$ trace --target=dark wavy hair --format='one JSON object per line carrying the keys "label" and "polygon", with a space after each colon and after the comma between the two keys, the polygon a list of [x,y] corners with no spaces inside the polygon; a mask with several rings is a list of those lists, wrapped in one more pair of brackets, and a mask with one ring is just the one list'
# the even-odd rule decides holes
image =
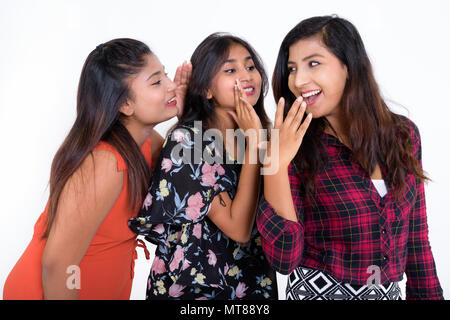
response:
{"label": "dark wavy hair", "polygon": [[[390,111],[382,97],[374,76],[371,64],[360,36],[354,25],[345,19],[333,15],[313,17],[302,21],[293,28],[285,37],[280,47],[272,79],[274,97],[277,102],[283,96],[286,102],[284,113],[285,117],[296,97],[288,88],[288,68],[289,48],[300,40],[315,36],[319,36],[324,45],[347,67],[348,75],[341,102],[343,124],[342,133],[348,138],[354,157],[369,174],[373,172],[377,164],[386,168],[388,172],[388,182],[393,185],[395,196],[399,197],[405,185],[405,175],[412,172],[420,181],[428,180],[424,173],[418,160],[414,157],[410,123],[406,118]],[[324,116],[312,121],[306,133],[301,146],[294,160],[295,165],[305,172],[304,188],[307,195],[310,199],[315,191],[315,177],[327,165],[327,154],[325,146],[321,139],[321,134],[328,124]]]}
{"label": "dark wavy hair", "polygon": [[129,78],[140,71],[146,64],[145,56],[152,53],[148,46],[140,41],[125,38],[112,40],[100,45],[89,54],[83,66],[78,86],[76,119],[70,131],[54,157],[52,164],[49,184],[50,188],[46,227],[43,237],[48,237],[52,225],[56,214],[62,190],[69,179],[91,153],[99,141],[104,141],[114,146],[123,158],[127,166],[127,172],[129,184],[129,191],[130,207],[135,208],[139,207],[147,190],[150,179],[150,170],[144,157],[139,147],[123,124],[126,117],[119,112],[120,108],[127,99],[132,98],[128,83]]}
{"label": "dark wavy hair", "polygon": [[255,67],[260,73],[262,81],[262,87],[261,94],[254,108],[261,121],[263,128],[269,129],[271,123],[264,109],[264,98],[268,90],[268,78],[261,59],[257,53],[250,44],[240,38],[227,33],[213,33],[203,40],[195,50],[191,57],[192,69],[192,74],[186,96],[184,110],[179,122],[181,124],[200,119],[206,128],[211,119],[214,119],[215,113],[215,108],[212,99],[206,99],[207,92],[211,85],[213,79],[228,56],[230,47],[234,44],[242,45],[250,54],[253,60]]}

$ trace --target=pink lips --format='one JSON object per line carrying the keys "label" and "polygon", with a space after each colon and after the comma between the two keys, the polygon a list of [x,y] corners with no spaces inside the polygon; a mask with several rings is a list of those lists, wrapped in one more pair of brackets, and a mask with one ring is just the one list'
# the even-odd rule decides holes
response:
{"label": "pink lips", "polygon": [[[243,88],[244,93],[248,96],[251,96],[255,94],[255,88],[252,86],[248,86]],[[249,88],[253,89],[250,91],[244,91],[247,89],[251,89]]]}
{"label": "pink lips", "polygon": [[[305,98],[304,99],[305,103],[306,101],[307,106],[310,106],[314,104],[321,95],[322,94],[322,90],[321,92],[315,95]],[[303,94],[306,93],[313,91],[317,91],[315,90],[309,90],[311,91],[306,91],[302,92]]]}
{"label": "pink lips", "polygon": [[[176,106],[177,105],[177,101],[175,98],[172,102],[165,104],[168,106]],[[171,101],[173,99],[172,97]]]}

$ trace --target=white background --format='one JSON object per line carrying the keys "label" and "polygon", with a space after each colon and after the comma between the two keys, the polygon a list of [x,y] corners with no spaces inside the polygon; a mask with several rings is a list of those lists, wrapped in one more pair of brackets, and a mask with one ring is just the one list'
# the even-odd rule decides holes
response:
{"label": "white background", "polygon": [[[374,67],[377,80],[384,96],[393,109],[409,116],[418,126],[422,135],[423,165],[433,181],[426,186],[426,195],[431,244],[440,280],[446,296],[450,298],[450,254],[448,249],[450,218],[448,199],[450,180],[448,161],[450,155],[448,134],[450,71],[448,35],[450,31],[448,15],[450,7],[448,0],[410,1],[318,1],[238,1],[232,0],[220,1],[34,1],[0,0],[0,189],[0,293],[8,274],[30,241],[34,223],[44,208],[48,195],[48,182],[52,158],[68,132],[75,118],[77,84],[84,60],[98,44],[114,38],[129,37],[144,41],[157,54],[171,77],[182,60],[188,60],[196,46],[210,33],[218,31],[231,32],[248,40],[263,58],[268,74],[272,74],[280,43],[288,31],[301,20],[315,15],[336,14],[353,22],[360,32]],[[139,259],[136,265],[132,299],[144,299],[146,280],[151,264],[139,249]],[[273,119],[275,107],[270,91],[266,99],[267,113]],[[163,136],[174,120],[156,127]],[[284,298],[285,277],[279,277],[280,298]]]}

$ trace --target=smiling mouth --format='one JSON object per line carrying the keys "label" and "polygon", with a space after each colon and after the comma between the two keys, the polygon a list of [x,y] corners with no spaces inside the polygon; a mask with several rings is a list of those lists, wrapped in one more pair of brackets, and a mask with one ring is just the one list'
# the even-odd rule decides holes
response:
{"label": "smiling mouth", "polygon": [[317,90],[313,90],[302,93],[301,95],[304,99],[305,103],[306,101],[307,106],[313,105],[316,101],[322,92],[323,91],[319,89]]}
{"label": "smiling mouth", "polygon": [[251,86],[243,88],[244,93],[248,96],[254,95],[255,93],[255,88]]}
{"label": "smiling mouth", "polygon": [[176,96],[174,97],[168,101],[167,101],[166,105],[169,106],[175,106],[177,103]]}

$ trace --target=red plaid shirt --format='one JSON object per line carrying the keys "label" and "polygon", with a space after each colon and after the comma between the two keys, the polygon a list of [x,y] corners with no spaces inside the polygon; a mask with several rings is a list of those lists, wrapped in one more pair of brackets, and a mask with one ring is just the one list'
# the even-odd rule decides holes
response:
{"label": "red plaid shirt", "polygon": [[[323,138],[328,150],[329,160],[325,170],[317,175],[317,194],[312,202],[308,201],[301,188],[301,173],[292,162],[288,168],[292,196],[299,222],[295,222],[279,217],[269,203],[262,196],[256,220],[262,238],[262,244],[266,257],[274,269],[283,274],[290,274],[298,265],[321,270],[331,274],[341,281],[357,285],[365,285],[374,271],[368,266],[377,265],[381,272],[380,276],[382,284],[400,281],[406,271],[407,278],[406,299],[443,299],[443,293],[437,275],[428,237],[424,184],[418,183],[413,175],[407,175],[406,184],[401,201],[394,201],[392,187],[388,185],[388,193],[384,197],[380,196],[367,173],[352,156],[352,152],[333,136],[323,133]],[[410,122],[414,145],[414,153],[421,164],[421,145],[419,132],[414,123]],[[385,177],[387,169],[381,168]]]}

